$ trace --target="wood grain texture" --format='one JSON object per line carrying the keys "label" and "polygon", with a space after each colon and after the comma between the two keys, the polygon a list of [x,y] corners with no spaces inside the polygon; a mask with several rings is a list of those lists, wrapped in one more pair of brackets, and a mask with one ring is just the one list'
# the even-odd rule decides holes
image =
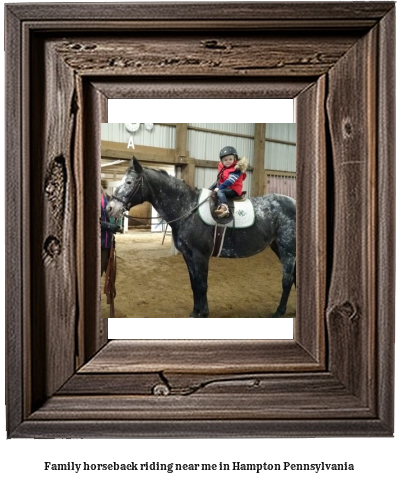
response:
{"label": "wood grain texture", "polygon": [[123,390],[125,395],[152,395],[155,387],[161,384],[166,386],[161,374],[139,374],[121,374],[117,373],[105,374],[91,374],[77,373],[59,390],[59,395],[97,395],[104,394],[108,395],[119,394]]}
{"label": "wood grain texture", "polygon": [[[81,304],[84,309],[82,313],[84,326],[84,360],[87,361],[91,357],[108,341],[107,328],[101,318],[100,285],[101,277],[99,272],[93,272],[93,269],[99,269],[100,261],[100,234],[99,230],[101,171],[101,129],[100,124],[104,110],[103,95],[94,88],[91,83],[83,83],[83,96],[81,117],[84,140],[83,157],[76,162],[84,167],[82,200],[84,209],[80,229],[79,236],[83,251],[84,263],[84,279],[83,283],[84,293],[84,299]],[[96,242],[98,244],[93,247],[92,242]],[[94,201],[99,202],[93,205]]]}
{"label": "wood grain texture", "polygon": [[[7,112],[14,124],[6,128],[7,200],[14,202],[18,224],[7,230],[7,409],[9,437],[103,437],[372,436],[393,435],[393,335],[394,167],[394,70],[392,63],[394,40],[394,3],[385,2],[313,4],[273,3],[193,4],[183,11],[175,4],[59,5],[7,5],[6,12]],[[100,124],[106,120],[106,100],[110,98],[230,98],[295,97],[298,115],[298,314],[293,342],[108,342],[99,311],[99,263],[98,222],[100,175]]]}
{"label": "wood grain texture", "polygon": [[[324,20],[334,25],[334,21],[338,21],[338,26],[345,26],[345,22],[360,26],[369,26],[371,22],[375,23],[383,17],[393,6],[393,2],[379,2],[375,5],[365,2],[356,2],[355,6],[348,2],[339,3],[333,2],[319,4],[305,3],[298,8],[287,2],[248,2],[240,4],[229,2],[221,4],[213,2],[203,2],[199,3],[188,3],[183,10],[179,4],[167,3],[146,4],[132,3],[128,5],[120,4],[109,5],[105,4],[92,8],[82,8],[78,5],[49,5],[39,4],[33,9],[28,5],[11,5],[7,8],[21,20],[71,20],[75,22],[84,20],[97,21],[105,20],[110,21],[114,20],[125,21],[134,19],[151,21],[158,20],[179,21],[184,29],[185,22],[192,20],[196,21],[203,20],[210,21],[220,19],[225,19],[227,15],[232,20],[245,21],[270,19],[278,22],[277,27],[282,23],[284,29],[284,21],[291,20],[305,28],[309,23]],[[93,21],[89,25],[93,28]]]}
{"label": "wood grain texture", "polygon": [[376,280],[379,284],[376,298],[377,344],[375,352],[377,357],[385,356],[386,360],[381,363],[377,371],[377,405],[379,417],[388,425],[392,425],[394,420],[394,375],[389,365],[394,363],[395,324],[395,267],[394,263],[396,259],[395,230],[395,198],[390,195],[395,195],[395,147],[392,143],[396,136],[395,125],[395,109],[396,105],[393,97],[395,82],[395,42],[394,37],[396,29],[395,16],[395,11],[391,10],[382,20],[379,26],[379,42],[381,47],[378,62],[378,77],[379,95],[377,101],[378,118],[377,149],[377,204],[378,208],[377,235]]}
{"label": "wood grain texture", "polygon": [[314,358],[297,343],[291,340],[159,340],[112,340],[89,362],[79,370],[83,373],[107,373],[114,372],[127,373],[150,372],[179,372],[209,374],[223,374],[237,372],[261,372],[267,370],[317,370],[320,366]]}
{"label": "wood grain texture", "polygon": [[217,419],[213,420],[196,420],[192,418],[175,420],[169,419],[164,420],[144,419],[135,420],[131,419],[119,419],[114,418],[109,421],[72,419],[67,420],[53,419],[25,421],[15,432],[13,438],[113,438],[196,438],[270,438],[321,437],[380,437],[389,435],[389,430],[381,429],[381,422],[377,419],[361,420],[347,419],[339,417],[335,419],[324,418],[319,420],[315,419],[291,418],[281,419],[266,419],[258,420],[252,419],[230,421]]}
{"label": "wood grain texture", "polygon": [[[325,102],[327,94],[326,79],[323,75],[311,86],[296,97],[297,123],[297,239],[297,307],[300,311],[300,320],[295,322],[294,336],[301,344],[307,350],[321,363],[326,363],[324,316],[326,305],[327,267],[327,194],[327,160],[325,130],[326,119],[325,114]],[[318,323],[315,328],[303,325],[305,323]],[[322,240],[326,245],[319,245]]]}
{"label": "wood grain texture", "polygon": [[[73,147],[76,119],[76,93],[73,73],[50,48],[47,52],[45,63],[43,57],[44,46],[39,39],[32,43],[32,49],[38,63],[37,68],[32,75],[30,99],[31,109],[35,119],[30,131],[31,150],[30,157],[36,167],[31,172],[30,192],[31,202],[30,214],[32,219],[31,258],[32,267],[31,284],[31,307],[32,319],[31,340],[33,393],[32,405],[39,404],[63,384],[71,375],[75,369],[75,325],[77,317],[76,289],[74,275],[76,271],[74,243],[76,240],[74,223],[75,219],[76,199],[73,172],[74,159]],[[59,81],[46,90],[42,80],[55,78]],[[37,225],[34,221],[36,215],[41,215],[41,224]],[[58,107],[54,110],[45,110],[46,106]],[[58,325],[53,327],[55,319]]]}
{"label": "wood grain texture", "polygon": [[[29,220],[26,216],[26,203],[21,196],[20,186],[24,169],[23,162],[23,147],[21,143],[21,132],[13,129],[6,140],[5,149],[6,154],[13,154],[13,165],[6,165],[5,176],[7,183],[5,187],[5,199],[13,209],[16,224],[11,225],[8,232],[5,259],[5,272],[7,277],[6,296],[6,344],[7,354],[6,369],[7,373],[6,386],[6,393],[9,406],[7,410],[7,423],[12,431],[20,424],[24,416],[24,390],[29,384],[29,365],[25,362],[20,362],[24,349],[24,326],[28,320],[29,301],[24,299],[27,293],[29,268],[28,262],[29,248],[27,235],[29,234]],[[9,74],[6,80],[6,90],[8,95],[5,101],[5,119],[10,127],[21,127],[22,122],[21,117],[23,101],[21,94],[22,65],[11,61],[21,53],[22,41],[18,20],[12,12],[5,10],[6,29],[5,42],[5,49],[9,55],[6,60],[5,69]]]}
{"label": "wood grain texture", "polygon": [[258,35],[256,44],[253,40],[253,33],[244,33],[235,30],[234,35],[222,34],[207,36],[195,34],[174,35],[170,33],[163,36],[159,35],[152,37],[145,33],[137,33],[133,36],[118,36],[115,44],[110,40],[99,37],[75,38],[73,42],[57,42],[55,47],[59,55],[70,68],[79,71],[82,75],[99,76],[116,75],[131,76],[141,76],[152,75],[156,69],[157,76],[203,76],[216,77],[220,76],[247,77],[265,76],[272,77],[290,77],[295,70],[296,76],[312,77],[320,76],[333,66],[337,61],[357,40],[356,34],[343,34],[338,38],[333,34],[325,33],[311,37],[301,34],[285,35],[283,44],[280,37],[269,34]]}
{"label": "wood grain texture", "polygon": [[[93,78],[93,86],[100,92],[110,99],[117,98],[123,98],[134,99],[138,98],[149,99],[165,98],[169,99],[182,98],[220,98],[220,82],[204,77],[200,82],[196,79],[174,77],[161,80],[157,77],[147,77],[133,76],[126,79],[119,77],[111,82],[107,79]],[[226,98],[242,98],[242,92],[249,92],[252,98],[294,98],[307,88],[312,80],[308,78],[301,78],[297,79],[293,77],[287,80],[263,78],[255,79],[242,78],[239,83],[229,77],[224,77],[223,82],[223,93]]]}
{"label": "wood grain texture", "polygon": [[329,91],[327,105],[328,125],[331,136],[334,210],[333,219],[333,241],[332,264],[327,315],[328,339],[335,344],[330,353],[330,367],[350,390],[369,403],[375,378],[369,362],[370,350],[374,350],[375,318],[374,284],[375,280],[375,216],[376,159],[375,148],[377,131],[376,106],[376,70],[375,57],[376,29],[373,29],[350,50],[328,73]]}
{"label": "wood grain texture", "polygon": [[[222,394],[205,394],[199,393],[188,396],[180,396],[174,395],[157,397],[145,395],[132,397],[127,395],[73,396],[56,396],[48,400],[45,405],[31,415],[30,420],[34,421],[59,419],[60,420],[149,420],[155,417],[158,420],[186,420],[191,419],[211,421],[223,417],[226,421],[268,419],[289,419],[293,417],[305,419],[314,419],[314,409],[318,410],[317,420],[343,418],[372,419],[372,414],[370,410],[361,406],[357,398],[344,392],[341,394],[335,389],[329,391],[276,394],[263,394],[239,391]],[[230,396],[237,392],[237,398],[233,403]]]}

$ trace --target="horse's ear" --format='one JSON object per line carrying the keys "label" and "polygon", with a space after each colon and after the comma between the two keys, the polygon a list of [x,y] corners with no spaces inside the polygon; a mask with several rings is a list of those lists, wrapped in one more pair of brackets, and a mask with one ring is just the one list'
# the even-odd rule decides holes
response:
{"label": "horse's ear", "polygon": [[134,168],[135,172],[139,174],[141,173],[143,169],[138,160],[133,156],[133,157],[131,161],[131,167]]}

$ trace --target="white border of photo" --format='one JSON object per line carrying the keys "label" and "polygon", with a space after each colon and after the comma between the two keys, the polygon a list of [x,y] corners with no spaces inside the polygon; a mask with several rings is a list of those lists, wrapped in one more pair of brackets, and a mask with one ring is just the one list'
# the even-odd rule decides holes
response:
{"label": "white border of photo", "polygon": [[[223,123],[227,120],[236,121],[243,123],[294,123],[294,104],[292,99],[139,99],[135,100],[115,99],[108,102],[108,123],[118,123],[127,122],[130,118],[160,120],[169,120],[178,114],[197,123],[208,123],[211,118],[213,123]],[[287,318],[211,318],[203,319],[199,322],[189,318],[114,318],[108,320],[108,339],[115,339],[240,339],[293,339],[293,318]]]}

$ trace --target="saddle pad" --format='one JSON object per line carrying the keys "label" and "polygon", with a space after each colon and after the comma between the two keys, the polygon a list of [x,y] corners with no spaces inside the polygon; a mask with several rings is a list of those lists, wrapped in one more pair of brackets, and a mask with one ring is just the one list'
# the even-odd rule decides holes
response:
{"label": "saddle pad", "polygon": [[[248,198],[244,201],[234,201],[235,211],[234,216],[234,220],[229,222],[226,226],[228,227],[241,228],[247,228],[253,225],[255,220],[255,216],[252,203]],[[198,202],[200,205],[198,209],[201,220],[208,225],[215,226],[216,222],[211,213],[209,202],[201,203],[211,194],[211,190],[204,188],[201,191]],[[223,223],[221,218],[219,223]]]}

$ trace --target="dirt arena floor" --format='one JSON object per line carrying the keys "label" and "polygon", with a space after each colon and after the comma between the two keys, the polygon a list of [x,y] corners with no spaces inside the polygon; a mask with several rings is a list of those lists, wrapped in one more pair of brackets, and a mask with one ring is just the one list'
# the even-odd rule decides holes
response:
{"label": "dirt arena floor", "polygon": [[[187,318],[193,309],[192,293],[187,268],[181,254],[173,255],[171,248],[171,235],[167,235],[162,246],[163,234],[137,230],[116,235],[117,266],[115,312],[115,318]],[[250,318],[269,317],[276,311],[281,295],[281,287],[282,273],[281,266],[275,254],[269,248],[254,257],[239,259],[211,258],[208,283],[209,318]],[[294,286],[291,292],[285,317],[295,317],[296,309],[296,292]],[[102,281],[101,308],[102,317],[109,317],[109,307],[106,302],[106,297],[103,293],[104,277]],[[237,276],[234,282],[231,282],[233,276]]]}

